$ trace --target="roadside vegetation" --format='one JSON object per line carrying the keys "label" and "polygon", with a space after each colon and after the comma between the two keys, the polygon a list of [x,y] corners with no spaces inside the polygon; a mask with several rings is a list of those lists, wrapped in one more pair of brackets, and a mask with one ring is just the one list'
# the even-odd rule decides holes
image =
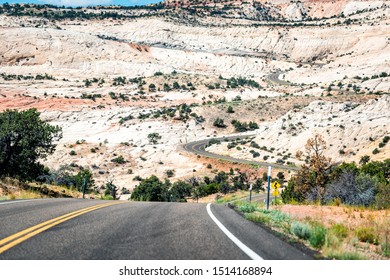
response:
{"label": "roadside vegetation", "polygon": [[[103,186],[99,188],[95,187],[93,176],[91,171],[75,164],[65,165],[61,166],[58,170],[51,170],[41,163],[46,157],[54,152],[56,148],[56,143],[62,136],[62,131],[60,127],[51,125],[40,119],[40,113],[35,109],[23,110],[25,111],[7,110],[0,114],[0,199],[32,198],[45,197],[79,197],[83,193],[89,196],[99,197],[99,191],[104,190],[110,187],[110,194],[113,198],[117,197],[112,192],[112,186]],[[113,159],[120,164],[122,159],[120,157]]]}
{"label": "roadside vegetation", "polygon": [[177,202],[187,202],[188,200],[197,201],[201,198],[211,195],[227,195],[230,193],[235,193],[238,191],[247,193],[251,182],[253,185],[253,190],[257,192],[263,190],[263,179],[255,176],[257,174],[254,169],[240,170],[236,169],[236,170],[231,169],[230,172],[219,171],[212,179],[208,176],[200,177],[193,177],[186,180],[180,180],[173,183],[169,180],[171,170],[167,170],[167,178],[162,180],[153,175],[151,177],[147,178],[136,177],[140,184],[134,188],[131,197],[132,200],[139,201],[154,201]]}
{"label": "roadside vegetation", "polygon": [[[242,201],[236,201],[231,203],[237,211],[241,212],[246,219],[265,226],[279,233],[287,240],[294,243],[301,243],[319,252],[323,257],[331,259],[390,259],[390,213],[387,211],[380,211],[359,207],[342,206],[296,205],[294,210],[290,207],[279,205],[273,206],[270,210],[266,210],[263,203],[250,203]],[[338,219],[343,215],[348,216],[343,220]],[[315,208],[317,215],[309,214],[314,212]],[[296,216],[296,212],[303,214]],[[295,211],[300,207],[300,211]],[[302,213],[304,211],[308,211],[308,213]],[[323,216],[326,211],[326,217]]]}
{"label": "roadside vegetation", "polygon": [[[323,257],[333,259],[386,259],[390,257],[390,159],[370,162],[369,156],[362,157],[359,166],[355,163],[348,163],[334,164],[330,158],[326,158],[323,154],[326,144],[321,135],[317,135],[307,141],[305,155],[305,163],[299,171],[289,179],[280,196],[273,202],[270,209],[266,210],[263,202],[249,203],[243,200],[237,200],[231,195],[220,198],[219,202],[229,203],[247,219],[266,226],[283,235],[292,242],[299,242],[313,249],[318,250]],[[387,143],[387,137],[383,137],[383,143]]]}

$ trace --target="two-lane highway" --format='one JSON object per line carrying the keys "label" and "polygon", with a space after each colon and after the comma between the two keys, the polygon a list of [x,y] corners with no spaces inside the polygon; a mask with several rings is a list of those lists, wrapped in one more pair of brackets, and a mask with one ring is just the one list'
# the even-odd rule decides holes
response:
{"label": "two-lane highway", "polygon": [[217,140],[222,142],[228,140],[242,139],[249,138],[256,135],[238,135],[236,136],[221,137],[215,138],[205,139],[188,143],[183,146],[184,150],[193,153],[207,157],[212,158],[229,161],[230,162],[235,162],[239,163],[255,165],[264,166],[271,166],[275,168],[286,170],[295,170],[293,171],[299,170],[299,167],[271,163],[260,161],[256,161],[241,159],[233,158],[233,157],[216,154],[206,151],[205,149],[211,139]]}
{"label": "two-lane highway", "polygon": [[[0,259],[87,259],[118,260],[201,259],[207,260],[218,259],[250,259],[254,256],[264,259],[312,259],[312,257],[279,239],[260,227],[244,219],[230,208],[220,205],[212,205],[189,203],[122,202],[66,199],[46,199],[12,203],[0,203]],[[251,256],[239,242],[255,253]],[[232,236],[240,242],[233,241]]]}

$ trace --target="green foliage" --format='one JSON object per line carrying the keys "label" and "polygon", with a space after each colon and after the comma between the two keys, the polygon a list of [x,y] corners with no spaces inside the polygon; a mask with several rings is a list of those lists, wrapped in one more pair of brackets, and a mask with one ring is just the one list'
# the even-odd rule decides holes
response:
{"label": "green foliage", "polygon": [[166,176],[167,174],[168,178],[170,178],[174,176],[174,170],[170,169],[166,171]]}
{"label": "green foliage", "polygon": [[230,114],[235,112],[232,106],[230,104],[227,110],[227,113],[231,113]]}
{"label": "green foliage", "polygon": [[[295,191],[295,181],[294,179],[290,179],[286,188],[282,191],[281,195],[283,203],[287,203],[286,204],[290,203],[294,201],[300,202],[304,201],[304,197],[298,192]],[[265,175],[267,175],[266,172]]]}
{"label": "green foliage", "polygon": [[355,252],[333,252],[326,256],[330,259],[341,260],[362,260],[364,259],[359,253]]}
{"label": "green foliage", "polygon": [[378,245],[378,236],[374,228],[370,227],[361,227],[357,229],[356,229],[355,233],[359,241]]}
{"label": "green foliage", "polygon": [[75,186],[77,190],[81,192],[83,189],[83,185],[85,181],[85,191],[88,192],[91,190],[94,185],[94,182],[93,175],[90,170],[86,169],[79,171],[74,177]]}
{"label": "green foliage", "polygon": [[214,138],[210,139],[207,146],[210,146],[216,144],[220,144],[221,142],[217,139]]}
{"label": "green foliage", "polygon": [[256,81],[249,79],[244,78],[246,77],[237,77],[239,78],[232,77],[227,80],[227,87],[230,88],[236,88],[244,86],[247,86],[259,89],[262,87]]}
{"label": "green foliage", "polygon": [[105,195],[100,199],[105,200],[114,200],[114,197],[110,195]]}
{"label": "green foliage", "polygon": [[269,225],[271,222],[271,218],[270,216],[263,213],[257,212],[254,212],[250,213],[245,213],[245,218],[251,221],[261,223],[267,225]]}
{"label": "green foliage", "polygon": [[203,186],[202,190],[203,190],[204,195],[208,195],[212,194],[217,193],[220,191],[220,185],[217,183],[214,182]]}
{"label": "green foliage", "polygon": [[348,228],[345,226],[341,224],[335,224],[333,225],[332,225],[330,229],[329,228],[330,233],[334,234],[337,238],[342,239],[346,238],[348,235]]}
{"label": "green foliage", "polygon": [[296,236],[301,239],[307,240],[310,238],[311,234],[311,227],[307,224],[296,221],[291,224],[291,233],[292,233]]}
{"label": "green foliage", "polygon": [[169,191],[169,193],[170,201],[175,202],[185,202],[187,197],[191,197],[192,185],[184,181],[178,181],[176,182],[175,182]]}
{"label": "green foliage", "polygon": [[334,179],[339,178],[341,175],[342,174],[346,172],[350,172],[354,174],[358,174],[359,170],[359,169],[355,163],[356,162],[348,163],[343,162],[343,163],[334,167],[331,172],[331,177]]}
{"label": "green foliage", "polygon": [[156,85],[152,83],[149,85],[149,91],[151,92],[155,92],[156,90]]}
{"label": "green foliage", "polygon": [[315,248],[319,249],[325,244],[326,238],[327,229],[321,225],[317,225],[313,227],[311,233],[309,240],[310,244]]}
{"label": "green foliage", "polygon": [[247,203],[241,206],[240,207],[240,211],[241,211],[245,213],[251,213],[255,211],[256,209],[256,207],[254,205]]}
{"label": "green foliage", "polygon": [[218,118],[214,120],[213,124],[215,127],[222,128],[226,128],[226,125],[224,124],[224,120],[218,117]]}
{"label": "green foliage", "polygon": [[387,184],[381,183],[378,185],[377,192],[375,199],[376,207],[379,209],[386,209],[390,208],[390,184]]}
{"label": "green foliage", "polygon": [[106,183],[104,187],[105,191],[105,197],[108,197],[109,200],[110,196],[112,200],[116,200],[117,198],[117,193],[119,189],[116,185],[114,185],[112,180],[111,180],[107,182]]}
{"label": "green foliage", "polygon": [[367,164],[370,160],[370,156],[366,155],[365,155],[363,156],[362,156],[359,162],[362,166],[363,165]]}
{"label": "green foliage", "polygon": [[361,168],[360,172],[364,174],[368,174],[373,177],[375,177],[382,183],[389,184],[390,182],[390,159],[387,159],[382,162],[376,161],[370,162],[361,167]]}
{"label": "green foliage", "polygon": [[61,128],[57,126],[53,126],[40,119],[40,114],[35,108],[23,111],[9,110],[0,113],[0,176],[5,176],[18,177],[22,179],[34,179],[43,174],[43,166],[37,161],[40,159],[45,159],[48,155],[53,153],[56,146],[53,142],[57,141],[62,137]]}
{"label": "green foliage", "polygon": [[257,124],[258,123],[252,122],[252,121],[248,123],[244,122],[241,122],[237,120],[232,120],[231,123],[235,128],[236,131],[239,132],[251,131],[259,128]]}
{"label": "green foliage", "polygon": [[119,164],[125,164],[127,162],[121,154],[120,156],[119,156],[115,158],[111,159],[111,162]]}
{"label": "green foliage", "polygon": [[167,201],[168,191],[168,187],[166,182],[163,182],[159,180],[156,176],[152,175],[152,176],[148,178],[141,181],[139,185],[135,187],[130,198],[137,201]]}
{"label": "green foliage", "polygon": [[150,143],[153,144],[157,144],[160,139],[162,138],[159,133],[154,132],[154,133],[147,134],[149,135],[147,136],[149,140]]}

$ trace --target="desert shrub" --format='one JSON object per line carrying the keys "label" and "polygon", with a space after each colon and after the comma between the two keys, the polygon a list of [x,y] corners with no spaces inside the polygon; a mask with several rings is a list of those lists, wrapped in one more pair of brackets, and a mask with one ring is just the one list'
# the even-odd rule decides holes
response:
{"label": "desert shrub", "polygon": [[230,104],[227,110],[227,113],[234,113],[235,112],[232,106]]}
{"label": "desert shrub", "polygon": [[269,217],[270,219],[271,220],[269,222],[271,226],[273,226],[281,228],[287,232],[291,231],[290,230],[291,225],[291,219],[289,215],[277,210],[260,210],[260,212],[264,215]]}
{"label": "desert shrub", "polygon": [[169,182],[163,182],[159,180],[156,176],[152,175],[152,176],[148,178],[141,181],[139,185],[135,187],[130,198],[137,201],[167,201],[168,193],[168,188]]}
{"label": "desert shrub", "polygon": [[187,197],[191,197],[192,185],[187,182],[183,181],[178,181],[173,184],[169,191],[170,201],[183,202],[185,202]]}
{"label": "desert shrub", "polygon": [[[287,186],[282,192],[281,195],[283,203],[290,203],[293,201],[300,202],[304,200],[304,198],[299,192],[295,192],[295,181],[294,179],[290,179]],[[267,173],[265,173],[265,174],[267,178]]]}
{"label": "desert shrub", "polygon": [[311,229],[309,225],[296,221],[292,223],[291,228],[291,233],[292,233],[296,236],[301,239],[308,240],[310,237],[311,233]]}
{"label": "desert shrub", "polygon": [[333,252],[329,254],[326,256],[330,259],[343,260],[363,260],[364,258],[359,253],[355,252]]}
{"label": "desert shrub", "polygon": [[166,171],[166,176],[167,174],[168,178],[170,178],[174,176],[174,170],[169,169],[169,170]]}
{"label": "desert shrub", "polygon": [[379,209],[383,209],[390,208],[390,184],[384,184],[382,183],[378,185],[376,197],[375,196],[376,207]]}
{"label": "desert shrub", "polygon": [[390,244],[388,242],[384,242],[386,243],[381,244],[382,255],[388,257],[390,257]]}
{"label": "desert shrub", "polygon": [[377,244],[378,242],[378,236],[374,228],[370,227],[361,227],[357,229],[356,229],[355,233],[359,241],[373,244]]}
{"label": "desert shrub", "polygon": [[213,123],[214,126],[220,128],[226,128],[226,125],[224,124],[224,120],[220,118],[217,118]]}
{"label": "desert shrub", "polygon": [[115,158],[111,159],[111,162],[118,164],[125,164],[127,161],[122,157],[124,156],[119,155],[121,156],[119,156]]}
{"label": "desert shrub", "polygon": [[374,177],[367,174],[361,174],[357,175],[352,171],[344,171],[341,175],[328,186],[325,192],[324,201],[328,203],[336,199],[340,199],[342,203],[350,205],[362,205],[366,206],[371,205],[375,201],[375,197],[376,191],[378,184],[378,180]]}
{"label": "desert shrub", "polygon": [[251,213],[245,213],[245,218],[248,220],[259,223],[266,224],[266,225],[270,224],[271,218],[270,216],[260,212],[253,212]]}
{"label": "desert shrub", "polygon": [[331,226],[330,231],[333,234],[340,239],[343,239],[347,237],[348,235],[348,228],[341,224],[335,224]]}
{"label": "desert shrub", "polygon": [[143,179],[141,176],[137,175],[133,178],[133,181],[142,181]]}
{"label": "desert shrub", "polygon": [[362,174],[368,174],[373,177],[375,177],[382,183],[387,183],[388,185],[390,178],[390,159],[387,159],[382,162],[377,161],[371,162],[368,163],[361,167],[361,170],[360,170]]}
{"label": "desert shrub", "polygon": [[255,211],[256,209],[254,205],[250,204],[245,204],[240,207],[240,211],[244,212],[245,213],[251,213]]}
{"label": "desert shrub", "polygon": [[319,249],[325,244],[326,238],[326,232],[327,234],[326,228],[321,225],[317,225],[312,229],[310,238],[309,239],[310,245],[314,247],[315,248]]}
{"label": "desert shrub", "polygon": [[220,185],[216,183],[209,183],[211,184],[204,185],[202,188],[203,191],[205,195],[209,195],[211,194],[218,193],[220,189]]}

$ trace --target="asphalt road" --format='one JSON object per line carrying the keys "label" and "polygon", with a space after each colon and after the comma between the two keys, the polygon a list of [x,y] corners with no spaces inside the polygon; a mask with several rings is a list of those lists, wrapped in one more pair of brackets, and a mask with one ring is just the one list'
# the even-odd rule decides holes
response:
{"label": "asphalt road", "polygon": [[279,72],[269,74],[267,77],[267,79],[273,83],[286,86],[292,85],[293,84],[289,82],[284,80],[279,79],[279,76],[283,74],[285,72],[281,72],[277,71]]}
{"label": "asphalt road", "polygon": [[228,161],[233,162],[263,166],[270,166],[274,168],[282,169],[287,170],[299,170],[299,167],[283,165],[270,163],[266,162],[241,159],[237,159],[232,157],[211,153],[205,150],[205,146],[208,144],[211,139],[220,140],[221,142],[225,140],[231,140],[239,138],[242,139],[253,136],[255,135],[241,135],[239,136],[234,136],[214,138],[205,139],[185,144],[183,147],[186,151],[211,158],[219,159]]}
{"label": "asphalt road", "polygon": [[[46,260],[76,259],[93,260],[159,260],[163,259],[178,260],[183,259],[188,260],[197,259],[204,260],[223,259],[228,260],[249,259],[249,256],[226,235],[208,213],[206,204],[184,203],[121,202],[67,199],[44,199],[11,203],[0,203],[0,259],[7,260],[19,259]],[[312,256],[281,240],[257,225],[244,219],[232,209],[222,205],[210,205],[212,214],[232,234],[259,256],[264,259],[312,259]],[[69,218],[43,224],[44,222],[71,213],[79,213]],[[74,212],[91,206],[89,212]],[[45,224],[47,229],[39,232]]]}

